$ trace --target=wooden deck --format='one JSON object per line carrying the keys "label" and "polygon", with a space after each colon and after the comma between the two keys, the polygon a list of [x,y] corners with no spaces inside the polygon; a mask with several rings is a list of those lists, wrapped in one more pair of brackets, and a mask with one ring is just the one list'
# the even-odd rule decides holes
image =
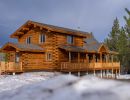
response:
{"label": "wooden deck", "polygon": [[22,67],[22,62],[18,63],[12,62],[0,62],[0,73],[8,73],[19,72],[23,72]]}
{"label": "wooden deck", "polygon": [[61,71],[64,72],[70,72],[68,71],[73,72],[82,71],[97,70],[104,70],[104,69],[106,70],[109,69],[107,70],[111,69],[109,70],[116,69],[120,69],[120,63],[119,62],[107,63],[87,63],[89,64],[85,63],[74,63],[66,62],[62,62],[61,65]]}

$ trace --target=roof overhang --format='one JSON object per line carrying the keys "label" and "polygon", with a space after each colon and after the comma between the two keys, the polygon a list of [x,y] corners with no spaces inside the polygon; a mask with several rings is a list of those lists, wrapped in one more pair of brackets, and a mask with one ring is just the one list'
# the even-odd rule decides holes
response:
{"label": "roof overhang", "polygon": [[[1,51],[14,51],[19,52],[19,51],[32,52],[45,52],[44,48],[43,50],[41,49],[37,50],[39,49],[33,49],[28,47],[31,45],[24,44],[20,44],[10,43],[6,43],[1,49]],[[25,45],[25,48],[20,48],[20,45]],[[13,50],[7,49],[9,48],[15,48]],[[27,49],[26,47],[27,45]]]}
{"label": "roof overhang", "polygon": [[69,31],[73,29],[64,28],[56,26],[45,24],[32,21],[28,20],[30,21],[28,21],[24,24],[12,34],[9,36],[12,38],[18,38],[19,36],[24,34],[24,31],[29,31],[29,26],[31,26],[32,25],[35,29],[35,27],[39,27],[41,31],[43,29],[47,30],[47,32],[51,32],[64,33],[65,34],[77,36],[86,38],[88,33],[86,32],[83,33],[83,32],[77,30]]}
{"label": "roof overhang", "polygon": [[75,46],[67,45],[63,45],[58,47],[61,49],[64,49],[65,51],[72,52],[86,52],[88,51],[83,48],[84,47]]}

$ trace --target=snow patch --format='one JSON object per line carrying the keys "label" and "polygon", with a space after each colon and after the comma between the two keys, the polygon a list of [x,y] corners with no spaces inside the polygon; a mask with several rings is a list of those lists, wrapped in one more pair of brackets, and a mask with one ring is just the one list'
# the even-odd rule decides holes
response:
{"label": "snow patch", "polygon": [[41,81],[33,84],[26,85],[17,89],[3,92],[0,93],[0,100],[130,100],[129,89],[130,91],[130,86],[128,82],[123,82],[114,80],[110,80],[100,79],[96,77],[87,77],[89,76],[81,77],[81,78],[70,75],[59,75],[55,77],[47,80],[42,79],[44,80]]}

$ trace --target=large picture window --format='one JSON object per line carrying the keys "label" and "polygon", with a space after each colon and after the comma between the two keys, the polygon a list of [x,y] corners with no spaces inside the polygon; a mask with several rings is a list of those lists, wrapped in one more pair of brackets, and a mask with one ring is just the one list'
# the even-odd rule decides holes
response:
{"label": "large picture window", "polygon": [[42,43],[44,43],[46,40],[46,35],[44,34],[40,34],[39,38],[39,42]]}
{"label": "large picture window", "polygon": [[67,43],[69,44],[73,44],[74,40],[73,41],[73,36],[67,36]]}

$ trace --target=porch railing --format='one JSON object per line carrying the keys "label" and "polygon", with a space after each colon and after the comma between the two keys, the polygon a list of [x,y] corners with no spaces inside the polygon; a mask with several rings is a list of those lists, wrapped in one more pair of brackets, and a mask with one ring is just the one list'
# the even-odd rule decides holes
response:
{"label": "porch railing", "polygon": [[22,70],[22,62],[17,63],[13,62],[0,62],[0,72],[21,72]]}
{"label": "porch railing", "polygon": [[66,62],[62,62],[60,66],[62,72],[63,71],[84,71],[96,69],[119,69],[120,67],[120,62],[106,63],[97,63],[99,62],[95,63],[87,63],[89,64],[85,63],[74,63]]}

